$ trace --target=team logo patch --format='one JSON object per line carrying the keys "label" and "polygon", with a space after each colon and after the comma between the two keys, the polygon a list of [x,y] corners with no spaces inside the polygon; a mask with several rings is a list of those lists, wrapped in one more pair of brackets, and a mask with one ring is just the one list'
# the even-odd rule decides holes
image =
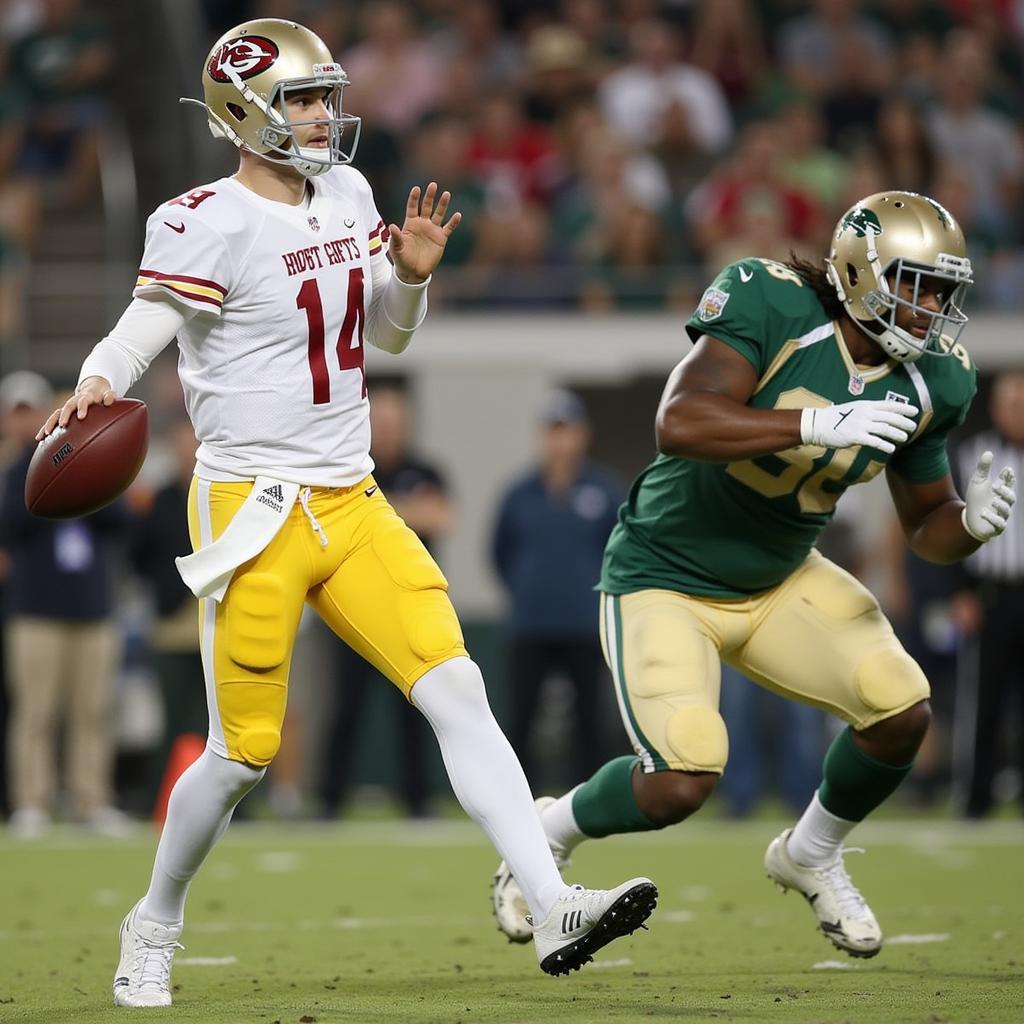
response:
{"label": "team logo patch", "polygon": [[883,230],[877,215],[871,210],[865,207],[859,206],[849,212],[841,221],[840,231],[850,228],[861,238],[865,237],[869,228],[877,235],[883,234]]}
{"label": "team logo patch", "polygon": [[271,39],[260,36],[247,36],[228,40],[212,55],[207,68],[208,73],[213,80],[220,83],[226,83],[230,81],[225,69],[229,69],[244,81],[264,71],[272,65],[279,55],[279,49]]}
{"label": "team logo patch", "polygon": [[309,216],[308,219],[308,223],[311,229],[315,231],[320,231],[320,226],[318,220],[315,216]]}
{"label": "team logo patch", "polygon": [[848,389],[849,393],[855,396],[859,396],[863,393],[865,386],[865,382],[862,376],[851,373],[848,382]]}
{"label": "team logo patch", "polygon": [[713,286],[706,289],[697,308],[697,316],[703,322],[707,322],[716,318],[721,315],[730,297],[729,293]]}

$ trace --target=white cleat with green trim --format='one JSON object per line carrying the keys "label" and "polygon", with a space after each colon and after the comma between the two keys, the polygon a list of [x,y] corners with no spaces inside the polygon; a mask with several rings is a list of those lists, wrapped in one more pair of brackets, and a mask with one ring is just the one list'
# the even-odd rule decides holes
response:
{"label": "white cleat with green trim", "polygon": [[797,864],[788,853],[787,844],[791,829],[787,829],[768,846],[764,861],[767,876],[784,890],[793,889],[805,897],[817,917],[821,931],[836,947],[855,957],[871,958],[881,950],[883,938],[881,930],[870,908],[847,874],[841,850],[830,864],[818,867],[808,867]]}

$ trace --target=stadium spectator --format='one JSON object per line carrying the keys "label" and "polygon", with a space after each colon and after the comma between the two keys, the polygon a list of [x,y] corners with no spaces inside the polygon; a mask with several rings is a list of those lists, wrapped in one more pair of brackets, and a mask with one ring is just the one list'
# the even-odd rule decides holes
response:
{"label": "stadium spectator", "polygon": [[524,83],[527,115],[533,120],[548,125],[553,124],[575,105],[592,97],[595,91],[593,64],[585,41],[570,28],[558,25],[539,26],[530,36],[526,50]]}
{"label": "stadium spectator", "polygon": [[612,18],[609,6],[601,0],[562,0],[560,7],[562,18],[566,26],[582,39],[589,53],[589,58],[599,74],[605,74],[611,65],[618,62],[625,56],[625,46],[620,24]]}
{"label": "stadium spectator", "polygon": [[99,24],[83,10],[80,0],[42,0],[39,22],[11,42],[10,72],[13,83],[28,104],[24,122],[24,134],[16,170],[32,178],[45,177],[55,181],[49,192],[61,207],[77,207],[94,197],[98,179],[100,134],[107,108],[99,90],[114,62],[113,50]]}
{"label": "stadium spectator", "polygon": [[450,19],[433,37],[433,48],[445,66],[453,62],[465,62],[472,70],[473,89],[470,98],[480,95],[481,91],[505,88],[515,85],[522,73],[522,51],[517,39],[502,29],[496,5],[488,0],[462,0],[452,8]]}
{"label": "stadium spectator", "polygon": [[507,90],[493,92],[478,99],[478,113],[467,155],[468,166],[486,188],[488,209],[494,212],[502,210],[502,216],[513,218],[523,206],[533,203],[545,203],[558,174],[557,160],[553,142],[546,128],[528,119],[525,114],[523,99],[518,92]]}
{"label": "stadium spectator", "polygon": [[826,139],[831,147],[848,153],[857,145],[869,142],[873,139],[879,109],[892,84],[891,65],[873,60],[867,41],[857,34],[851,34],[840,42],[837,49],[831,82],[823,94],[822,111],[827,128]]}
{"label": "stadium spectator", "polygon": [[830,93],[840,84],[839,72],[845,52],[849,54],[851,42],[871,71],[884,70],[891,56],[892,44],[887,32],[872,18],[865,15],[858,0],[815,0],[809,13],[784,24],[777,34],[776,41],[782,69],[792,85],[800,91],[818,95]]}
{"label": "stadium spectator", "polygon": [[735,154],[689,197],[687,208],[699,249],[707,264],[716,266],[755,253],[770,258],[785,259],[791,250],[808,253],[818,243],[823,223],[819,209],[810,193],[789,183],[782,175],[780,164],[782,154],[778,129],[774,121],[750,122],[742,129]]}
{"label": "stadium spectator", "polygon": [[509,595],[510,690],[511,703],[508,735],[533,785],[539,784],[538,759],[533,740],[542,689],[554,674],[564,675],[573,690],[574,745],[570,763],[573,775],[594,770],[605,757],[601,694],[606,681],[596,624],[598,600],[594,585],[599,575],[602,554],[623,494],[622,486],[608,472],[586,459],[592,435],[583,401],[574,393],[561,390],[550,393],[541,411],[538,462],[526,475],[514,481],[501,499],[491,540],[492,561]]}
{"label": "stadium spectator", "polygon": [[[344,644],[337,647],[337,688],[335,708],[327,728],[319,790],[321,815],[332,819],[342,810],[351,790],[351,776],[360,724],[365,718],[372,689],[376,688],[384,697],[389,715],[397,722],[399,775],[398,793],[409,816],[419,818],[429,815],[431,733],[422,716],[362,657]],[[412,443],[414,431],[408,397],[404,389],[396,385],[378,385],[370,388],[371,456],[374,461],[374,480],[405,522],[431,551],[451,528],[453,517],[453,507],[442,475],[436,467],[413,452]]]}
{"label": "stadium spectator", "polygon": [[[457,195],[465,220],[459,231],[451,239],[446,250],[446,261],[453,266],[465,267],[472,259],[476,243],[476,230],[485,205],[485,187],[470,170],[467,156],[470,144],[470,130],[464,121],[447,113],[427,117],[407,140],[406,153],[397,187],[390,199],[391,208],[400,209],[412,186],[417,182],[434,180],[449,183],[453,195]],[[448,279],[444,277],[432,285],[432,302],[436,302]]]}
{"label": "stadium spectator", "polygon": [[440,60],[428,41],[417,34],[414,16],[410,6],[397,0],[380,0],[363,8],[362,17],[365,39],[341,56],[342,62],[352,84],[346,92],[346,106],[364,117],[365,121],[400,135],[413,128],[421,116],[432,108],[440,94],[442,77]]}
{"label": "stadium spectator", "polygon": [[972,181],[976,221],[983,230],[1010,239],[1018,217],[1018,205],[1024,190],[1024,151],[1014,123],[1004,116],[986,107],[983,102],[985,79],[984,61],[970,41],[962,35],[946,41],[947,58],[939,85],[939,101],[929,115],[929,129],[937,151],[942,159],[957,162],[963,160]]}
{"label": "stadium spectator", "polygon": [[892,187],[931,195],[938,169],[938,160],[925,121],[918,106],[906,97],[897,94],[886,97],[878,112],[876,129],[873,135],[873,147],[887,181]]}
{"label": "stadium spectator", "polygon": [[6,589],[5,649],[10,700],[8,748],[12,814],[9,822],[15,835],[31,839],[46,832],[55,803],[58,724],[63,720],[65,732],[63,775],[76,819],[96,831],[118,834],[126,828],[126,819],[112,804],[111,779],[113,740],[111,706],[119,653],[117,631],[111,618],[113,573],[111,546],[124,529],[125,517],[117,503],[79,520],[55,521],[35,517],[25,508],[24,489],[28,466],[35,449],[35,435],[54,402],[47,380],[29,371],[17,371],[0,380],[0,411],[8,439],[20,449],[20,455],[4,474],[0,512],[0,545],[10,556],[10,572]]}
{"label": "stadium spectator", "polygon": [[[962,648],[956,721],[971,737],[966,746],[972,753],[965,777],[958,778],[963,813],[970,818],[984,818],[992,811],[995,800],[994,782],[1006,752],[1021,781],[1020,799],[1024,810],[1024,744],[1017,742],[1011,755],[1007,741],[1009,712],[1015,693],[1020,721],[1024,727],[1024,643],[1020,627],[1024,612],[1024,526],[1012,518],[1005,533],[959,566],[959,585],[950,602],[950,615],[967,642]],[[990,404],[991,427],[961,444],[958,454],[959,475],[964,484],[970,479],[979,456],[986,451],[994,453],[994,466],[1010,465],[1020,480],[1024,474],[1024,371],[1006,371],[995,379]]]}
{"label": "stadium spectator", "polygon": [[637,147],[655,146],[665,134],[667,118],[678,108],[676,115],[684,120],[689,148],[696,153],[721,153],[733,135],[733,119],[720,85],[707,71],[682,61],[679,55],[680,41],[674,29],[664,22],[644,21],[634,25],[629,34],[630,61],[601,82],[599,93],[601,105],[613,132]]}
{"label": "stadium spectator", "polygon": [[873,5],[872,14],[883,25],[897,47],[903,49],[919,38],[940,42],[956,23],[948,4],[937,0],[887,0]]}
{"label": "stadium spectator", "polygon": [[848,157],[825,145],[825,125],[820,106],[811,99],[795,100],[787,105],[780,115],[779,125],[783,138],[781,149],[780,170],[781,177],[802,192],[812,197],[830,220],[846,208],[845,199],[850,169]]}
{"label": "stadium spectator", "polygon": [[700,0],[694,15],[690,58],[692,63],[715,77],[734,112],[741,114],[757,101],[758,93],[767,72],[764,38],[758,13],[751,0]]}
{"label": "stadium spectator", "polygon": [[599,261],[607,251],[606,226],[624,215],[624,207],[638,208],[660,217],[667,213],[672,196],[669,180],[661,163],[647,152],[633,148],[615,136],[603,121],[599,108],[594,103],[585,103],[576,107],[562,124],[559,140],[561,158],[566,174],[559,182],[552,208],[554,236],[559,240],[557,254],[563,260]]}
{"label": "stadium spectator", "polygon": [[197,442],[190,422],[182,416],[170,425],[165,433],[172,462],[172,477],[153,496],[152,503],[135,518],[131,525],[130,557],[135,570],[148,586],[157,618],[149,637],[150,658],[160,686],[164,725],[160,745],[152,755],[149,791],[155,797],[175,741],[183,734],[194,733],[205,739],[208,729],[206,690],[197,629],[198,603],[181,579],[174,560],[191,552],[187,518],[181,513],[187,506],[188,491],[194,474]]}

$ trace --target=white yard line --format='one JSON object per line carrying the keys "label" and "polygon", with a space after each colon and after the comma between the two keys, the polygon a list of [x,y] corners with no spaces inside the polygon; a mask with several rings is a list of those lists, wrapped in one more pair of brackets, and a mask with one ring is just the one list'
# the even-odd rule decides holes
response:
{"label": "white yard line", "polygon": [[923,934],[901,934],[884,938],[884,945],[903,945],[924,944],[942,942],[948,941],[951,936],[947,933],[927,933]]}
{"label": "white yard line", "polygon": [[220,957],[193,957],[177,958],[174,962],[174,967],[187,966],[225,966],[232,965],[238,962],[237,957],[231,955]]}
{"label": "white yard line", "polygon": [[633,965],[633,961],[628,958],[623,958],[614,960],[596,960],[591,963],[587,970],[625,967]]}

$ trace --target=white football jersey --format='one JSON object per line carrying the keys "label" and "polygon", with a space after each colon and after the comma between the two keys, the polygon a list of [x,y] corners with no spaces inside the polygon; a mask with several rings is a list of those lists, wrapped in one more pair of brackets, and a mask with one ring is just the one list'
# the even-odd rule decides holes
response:
{"label": "white football jersey", "polygon": [[386,252],[387,233],[364,176],[348,165],[311,179],[312,199],[297,207],[263,198],[228,176],[160,206],[148,219],[144,254],[134,296],[164,292],[199,312],[178,332],[179,371],[189,413],[199,442],[197,473],[212,480],[250,479],[260,473],[308,485],[349,486],[372,470],[363,350],[365,320],[376,275],[378,283],[391,277]]}

